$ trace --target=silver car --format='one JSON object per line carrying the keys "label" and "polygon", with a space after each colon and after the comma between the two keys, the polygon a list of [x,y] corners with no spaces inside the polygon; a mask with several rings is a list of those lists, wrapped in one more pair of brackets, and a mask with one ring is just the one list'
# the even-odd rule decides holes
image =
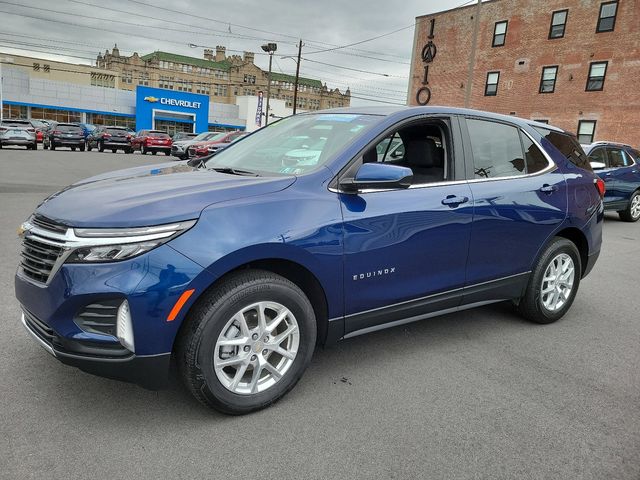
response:
{"label": "silver car", "polygon": [[177,157],[182,160],[189,158],[188,149],[189,146],[197,142],[210,140],[210,139],[219,134],[219,132],[204,132],[192,138],[187,140],[182,140],[174,141],[172,145],[171,151],[171,155]]}
{"label": "silver car", "polygon": [[13,145],[20,146],[24,146],[28,149],[36,150],[37,148],[36,132],[33,126],[10,121],[0,124],[0,147]]}

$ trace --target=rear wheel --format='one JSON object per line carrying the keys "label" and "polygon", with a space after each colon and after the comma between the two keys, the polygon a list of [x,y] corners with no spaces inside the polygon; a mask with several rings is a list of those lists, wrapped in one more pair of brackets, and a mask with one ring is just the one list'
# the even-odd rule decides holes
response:
{"label": "rear wheel", "polygon": [[104,146],[103,142],[98,142],[98,151],[100,152],[104,152]]}
{"label": "rear wheel", "polygon": [[56,148],[55,144],[54,142],[50,142],[50,150],[54,151]]}
{"label": "rear wheel", "polygon": [[79,150],[82,152],[86,151],[85,150],[85,145],[83,144],[79,146]]}
{"label": "rear wheel", "polygon": [[127,154],[131,154],[133,153],[133,149],[129,147],[125,149],[125,153]]}
{"label": "rear wheel", "polygon": [[582,270],[580,255],[574,243],[564,238],[556,237],[545,249],[541,255],[530,277],[525,294],[519,301],[518,310],[525,318],[536,323],[545,324],[554,322],[562,317],[569,309],[576,295],[580,282]]}
{"label": "rear wheel", "polygon": [[640,192],[637,191],[632,194],[629,203],[626,209],[618,212],[620,219],[627,222],[637,222],[640,218]]}
{"label": "rear wheel", "polygon": [[232,275],[200,301],[185,321],[177,345],[177,357],[182,379],[190,391],[201,403],[228,414],[244,414],[267,407],[279,399],[295,386],[311,360],[316,340],[316,322],[313,308],[304,293],[291,281],[270,272],[255,270],[246,270]]}
{"label": "rear wheel", "polygon": [[86,144],[86,150],[90,152],[91,150],[92,152],[92,148],[91,145],[89,141],[87,141]]}
{"label": "rear wheel", "polygon": [[148,154],[147,153],[146,145],[145,147],[144,144],[141,148],[141,153],[144,155]]}
{"label": "rear wheel", "polygon": [[157,154],[157,150],[156,152],[155,150],[151,152],[153,154],[151,155],[156,155]]}
{"label": "rear wheel", "polygon": [[71,150],[74,151],[76,150],[76,147],[71,147]]}
{"label": "rear wheel", "polygon": [[116,153],[117,151],[117,149],[111,149],[112,154],[113,153]]}

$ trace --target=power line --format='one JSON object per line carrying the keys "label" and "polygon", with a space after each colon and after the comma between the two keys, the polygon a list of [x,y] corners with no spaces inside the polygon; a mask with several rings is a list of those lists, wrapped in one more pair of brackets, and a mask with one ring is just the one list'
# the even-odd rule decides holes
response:
{"label": "power line", "polygon": [[372,41],[381,38],[388,36],[407,29],[415,26],[415,23],[392,31],[363,40],[349,44],[321,50],[316,51],[306,52],[305,55],[321,53],[333,51],[350,47],[358,45]]}
{"label": "power line", "polygon": [[327,66],[330,66],[338,68],[362,73],[366,73],[386,77],[392,77],[397,78],[408,79],[408,77],[404,77],[395,75],[376,72],[348,67],[322,62],[315,60],[310,59],[303,57],[304,60],[309,62],[316,63]]}

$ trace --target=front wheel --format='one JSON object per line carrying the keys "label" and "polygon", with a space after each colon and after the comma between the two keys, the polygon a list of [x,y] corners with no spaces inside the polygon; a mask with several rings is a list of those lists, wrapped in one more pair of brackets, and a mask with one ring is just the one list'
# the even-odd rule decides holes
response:
{"label": "front wheel", "polygon": [[199,302],[189,315],[182,328],[177,347],[177,357],[182,379],[193,395],[203,404],[228,414],[244,414],[267,407],[278,400],[295,386],[310,362],[316,342],[316,321],[313,308],[304,293],[292,282],[271,272],[256,270],[246,270],[231,275]]}
{"label": "front wheel", "polygon": [[103,142],[98,142],[98,151],[102,153],[103,151],[104,153],[104,146]]}
{"label": "front wheel", "polygon": [[536,323],[545,324],[554,322],[561,318],[569,309],[573,302],[579,286],[582,270],[580,255],[574,243],[564,238],[556,237],[545,249],[541,255],[530,277],[525,294],[519,301],[518,309],[525,318]]}
{"label": "front wheel", "polygon": [[634,192],[631,197],[628,205],[626,209],[618,212],[620,219],[627,222],[637,222],[640,218],[640,192]]}

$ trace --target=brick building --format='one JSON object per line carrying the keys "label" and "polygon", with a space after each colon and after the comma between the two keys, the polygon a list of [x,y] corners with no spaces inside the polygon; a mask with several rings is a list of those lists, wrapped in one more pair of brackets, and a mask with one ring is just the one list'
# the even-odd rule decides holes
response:
{"label": "brick building", "polygon": [[[219,103],[235,104],[238,96],[255,96],[259,90],[267,91],[268,73],[254,64],[255,53],[245,51],[242,56],[236,55],[227,56],[225,46],[217,46],[215,52],[211,49],[204,49],[203,59],[159,51],[140,56],[136,53],[130,56],[122,56],[116,46],[111,50],[97,56],[96,65],[103,69],[118,72],[120,77],[119,88],[133,90],[139,85],[209,95],[212,101]],[[298,108],[304,110],[316,110],[350,105],[350,93],[348,89],[343,93],[338,89],[330,89],[319,80],[300,77],[298,84]],[[287,107],[293,107],[293,95],[295,76],[272,72],[271,81],[271,98],[284,100]]]}
{"label": "brick building", "polygon": [[640,17],[640,0],[490,0],[484,2],[416,18],[417,24],[414,40],[408,102],[413,105],[426,103],[474,108],[548,122],[578,134],[582,143],[598,140],[620,141],[636,146],[640,144]]}

